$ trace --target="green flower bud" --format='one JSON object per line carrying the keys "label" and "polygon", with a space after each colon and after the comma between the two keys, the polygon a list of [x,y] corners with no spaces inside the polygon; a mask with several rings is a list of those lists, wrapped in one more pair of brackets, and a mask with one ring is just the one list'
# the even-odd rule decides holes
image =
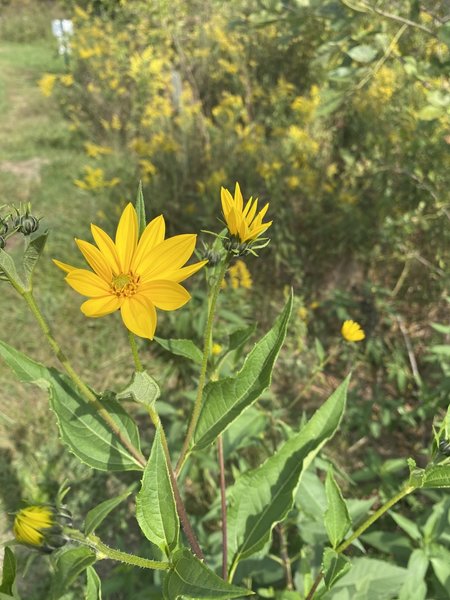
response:
{"label": "green flower bud", "polygon": [[27,236],[36,231],[39,227],[39,220],[35,217],[27,213],[20,217],[19,226],[18,231],[22,233],[23,235]]}

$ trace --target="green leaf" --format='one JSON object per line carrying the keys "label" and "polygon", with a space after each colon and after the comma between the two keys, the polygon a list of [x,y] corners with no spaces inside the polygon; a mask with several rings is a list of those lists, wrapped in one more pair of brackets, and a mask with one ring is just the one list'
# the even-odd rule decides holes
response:
{"label": "green leaf", "polygon": [[6,252],[2,249],[0,249],[0,271],[6,274],[8,278],[16,284],[20,288],[25,289],[26,286],[21,279],[18,274],[16,268],[13,258]]}
{"label": "green leaf", "polygon": [[330,543],[334,550],[344,538],[351,526],[351,521],[345,501],[330,469],[327,474],[325,485],[325,489],[327,498],[327,508],[324,515],[324,522]]}
{"label": "green leaf", "polygon": [[159,547],[169,557],[172,550],[177,546],[179,537],[179,521],[171,481],[159,431],[157,430],[153,443],[151,453],[143,475],[141,489],[136,498],[136,517],[143,533],[148,539]]}
{"label": "green leaf", "polygon": [[163,339],[158,337],[154,337],[154,341],[155,341],[166,350],[173,354],[187,358],[198,364],[201,364],[203,359],[203,353],[191,340],[185,339]]}
{"label": "green leaf", "polygon": [[315,413],[310,420],[299,432],[294,434],[275,454],[270,457],[259,467],[240,476],[229,491],[230,507],[228,514],[228,532],[229,554],[233,571],[239,561],[261,550],[270,537],[273,526],[284,519],[293,505],[293,498],[303,472],[309,465],[322,447],[335,433],[343,415],[350,375]]}
{"label": "green leaf", "polygon": [[429,560],[423,549],[415,549],[410,556],[408,563],[408,572],[399,593],[398,600],[425,600],[427,593],[427,587],[424,580],[429,564]]}
{"label": "green leaf", "polygon": [[287,328],[292,308],[293,297],[291,295],[285,307],[272,328],[255,346],[247,357],[241,370],[234,378],[227,378],[209,383],[205,388],[203,400],[203,406],[194,436],[194,449],[203,449],[213,442],[242,412],[258,399],[264,390],[270,385],[273,367],[286,335]]}
{"label": "green leaf", "polygon": [[316,116],[320,118],[324,118],[335,112],[344,102],[346,98],[346,92],[330,89],[326,89],[321,92],[320,102],[319,106],[316,111]]}
{"label": "green leaf", "polygon": [[365,558],[352,558],[351,562],[352,567],[333,587],[332,595],[326,595],[325,598],[344,598],[354,600],[378,600],[392,598],[396,597],[407,576],[407,570],[384,561],[363,557]]}
{"label": "green leaf", "polygon": [[133,399],[134,401],[153,408],[157,399],[160,397],[160,390],[156,381],[148,374],[145,371],[139,372],[138,371],[133,374],[131,383],[126,388],[116,395],[117,400],[123,400],[129,398]]}
{"label": "green leaf", "polygon": [[[20,380],[26,383],[33,383],[48,391],[50,396],[50,405],[56,416],[61,438],[78,458],[93,468],[107,471],[142,470],[142,466],[128,451],[99,415],[93,404],[79,395],[68,378],[53,368],[49,369],[0,340],[0,355],[15,373]],[[112,399],[102,403],[120,429],[123,436],[139,450],[139,435],[136,425],[119,403]]]}
{"label": "green leaf", "polygon": [[142,180],[139,183],[138,189],[135,206],[138,222],[138,228],[139,236],[141,236],[146,226],[146,222],[145,205],[143,196],[142,185]]}
{"label": "green leaf", "polygon": [[241,328],[233,332],[229,336],[229,340],[228,351],[236,350],[240,347],[252,336],[255,331],[256,327],[256,323],[253,324],[244,328]]}
{"label": "green leaf", "polygon": [[7,595],[13,596],[13,585],[15,580],[16,574],[16,562],[14,554],[12,550],[6,545],[4,552],[3,565],[2,581],[0,585],[0,592],[1,592]]}
{"label": "green leaf", "polygon": [[439,28],[438,33],[438,39],[448,46],[450,49],[450,22],[447,22]]}
{"label": "green leaf", "polygon": [[350,560],[345,556],[341,554],[337,554],[332,548],[327,548],[324,550],[323,561],[324,581],[328,590],[342,577],[350,570],[351,566]]}
{"label": "green leaf", "polygon": [[107,516],[121,503],[130,495],[135,486],[134,485],[119,496],[106,500],[95,507],[88,512],[85,519],[84,531],[86,535],[94,532]]}
{"label": "green leaf", "polygon": [[218,599],[228,600],[229,599],[246,597],[253,594],[253,592],[235,586],[226,582],[219,577],[202,562],[190,553],[189,549],[183,548],[175,553],[173,557],[173,567],[166,575],[164,583],[164,598],[167,600],[190,600],[205,599],[207,600]]}
{"label": "green leaf", "polygon": [[390,510],[389,514],[398,526],[414,540],[419,541],[423,538],[420,530],[417,524],[413,521],[402,515],[402,514],[391,511]]}
{"label": "green leaf", "polygon": [[431,465],[426,468],[423,486],[425,488],[450,488],[450,464],[443,464],[441,465]]}
{"label": "green leaf", "polygon": [[445,112],[445,111],[442,107],[438,107],[430,105],[427,105],[419,111],[417,115],[420,120],[429,121],[437,119],[441,117]]}
{"label": "green leaf", "polygon": [[98,575],[92,566],[88,566],[86,570],[87,583],[85,596],[85,600],[102,600],[101,585],[101,581]]}
{"label": "green leaf", "polygon": [[42,253],[46,243],[48,235],[48,231],[30,240],[23,256],[23,267],[26,283],[29,289],[31,287],[32,275],[35,267]]}
{"label": "green leaf", "polygon": [[430,561],[433,568],[434,573],[444,589],[450,589],[450,551],[445,546],[439,545],[433,545]]}
{"label": "green leaf", "polygon": [[376,56],[379,51],[375,48],[369,45],[362,44],[354,47],[350,49],[347,53],[354,61],[361,63],[368,63],[372,61]]}
{"label": "green leaf", "polygon": [[445,325],[438,323],[431,323],[431,327],[437,331],[446,335],[450,334],[450,325]]}
{"label": "green leaf", "polygon": [[75,548],[69,549],[58,556],[55,565],[55,571],[53,576],[50,596],[52,600],[57,600],[61,597],[80,574],[96,561],[96,554],[87,547],[82,546]]}

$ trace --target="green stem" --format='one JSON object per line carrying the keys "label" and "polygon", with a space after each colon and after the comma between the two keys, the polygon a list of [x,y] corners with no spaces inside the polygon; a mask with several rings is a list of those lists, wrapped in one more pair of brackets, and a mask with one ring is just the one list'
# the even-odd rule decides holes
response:
{"label": "green stem", "polygon": [[167,562],[156,561],[148,559],[112,548],[103,543],[96,535],[90,534],[86,537],[80,532],[72,529],[69,533],[70,540],[71,539],[87,545],[96,551],[100,560],[105,558],[144,568],[160,570],[168,570],[171,565]]}
{"label": "green stem", "polygon": [[74,384],[87,401],[91,403],[112,432],[117,436],[121,443],[135,459],[139,465],[145,466],[146,462],[145,457],[133,446],[129,440],[124,437],[118,425],[103,406],[94,393],[82,380],[73,368],[59,344],[53,335],[48,324],[35,301],[32,291],[28,290],[23,290],[16,287],[17,291],[22,295],[45,336],[53,352],[64,368],[66,372]]}
{"label": "green stem", "polygon": [[162,445],[171,482],[178,514],[184,531],[192,549],[199,559],[204,560],[204,556],[194,532],[190,524],[188,516],[178,487],[177,478],[172,466],[170,454],[166,437],[160,418],[156,411],[150,407],[148,407],[148,412],[156,430],[159,431]]}
{"label": "green stem", "polygon": [[[393,506],[407,495],[414,491],[416,486],[408,484],[399,493],[389,500],[374,513],[368,517],[368,519],[358,528],[354,532],[351,536],[340,544],[335,550],[336,554],[341,554],[375,522]],[[305,598],[305,600],[313,600],[315,592],[324,575],[322,569],[318,574],[311,588]]]}
{"label": "green stem", "polygon": [[143,366],[140,359],[137,346],[136,337],[131,331],[128,331],[128,333],[129,341],[134,360],[135,366],[137,372],[143,372],[144,370]]}
{"label": "green stem", "polygon": [[212,330],[216,305],[222,282],[224,278],[230,259],[230,254],[227,254],[221,263],[217,278],[212,288],[209,304],[208,318],[205,329],[203,344],[203,356],[196,398],[187,432],[179,458],[175,470],[175,475],[178,475],[189,453],[189,447],[193,437],[200,415],[203,397],[203,391],[206,380],[206,376],[210,353]]}

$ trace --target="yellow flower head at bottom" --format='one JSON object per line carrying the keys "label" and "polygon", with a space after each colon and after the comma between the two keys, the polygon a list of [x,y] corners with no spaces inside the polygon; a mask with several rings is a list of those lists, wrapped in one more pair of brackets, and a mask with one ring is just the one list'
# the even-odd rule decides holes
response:
{"label": "yellow flower head at bottom", "polygon": [[346,320],[343,324],[341,329],[341,333],[344,339],[349,342],[356,342],[361,341],[365,339],[365,334],[363,330],[360,325],[356,322],[352,320]]}
{"label": "yellow flower head at bottom", "polygon": [[144,338],[153,339],[157,323],[156,308],[168,311],[178,309],[190,299],[190,295],[180,283],[198,271],[207,261],[198,262],[188,266],[183,266],[189,259],[194,251],[196,240],[196,234],[177,235],[165,240],[165,223],[162,214],[152,220],[139,238],[137,214],[133,206],[130,202],[124,210],[119,221],[114,242],[107,233],[95,225],[91,225],[91,230],[96,246],[88,242],[76,239],[78,247],[92,270],[82,269],[54,260],[55,264],[67,273],[66,281],[77,292],[89,298],[81,306],[81,311],[88,317],[101,317],[119,310],[124,324],[130,331]]}
{"label": "yellow flower head at bottom", "polygon": [[52,508],[47,506],[30,506],[19,511],[15,517],[13,529],[14,535],[18,542],[31,546],[39,547],[43,546],[46,531],[54,527],[55,523],[54,516],[54,512]]}

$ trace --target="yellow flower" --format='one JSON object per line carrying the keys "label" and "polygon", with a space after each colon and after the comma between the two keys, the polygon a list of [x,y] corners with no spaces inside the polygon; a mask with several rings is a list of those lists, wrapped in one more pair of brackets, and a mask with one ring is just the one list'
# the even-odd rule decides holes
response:
{"label": "yellow flower", "polygon": [[363,330],[360,325],[356,322],[352,320],[346,320],[343,324],[341,329],[341,333],[343,337],[346,341],[352,342],[356,342],[361,341],[365,338],[365,334]]}
{"label": "yellow flower", "polygon": [[67,87],[69,87],[73,85],[74,83],[74,78],[72,74],[68,74],[60,76],[60,79],[61,83]]}
{"label": "yellow flower", "polygon": [[213,355],[219,355],[222,351],[222,347],[220,344],[216,343],[214,343],[212,347],[211,351]]}
{"label": "yellow flower", "polygon": [[65,520],[65,524],[71,525],[71,517],[70,513],[60,512],[53,506],[41,505],[33,505],[22,509],[16,513],[13,528],[15,538],[20,543],[38,548],[44,551],[49,552],[64,545],[67,539],[63,533],[63,526],[61,522]]}
{"label": "yellow flower", "polygon": [[41,92],[44,96],[49,97],[51,96],[57,77],[56,75],[47,73],[42,76],[38,83]]}
{"label": "yellow flower", "polygon": [[254,240],[270,227],[272,221],[265,223],[261,223],[268,209],[269,205],[268,202],[256,216],[258,200],[249,199],[244,207],[242,194],[238,183],[236,183],[235,189],[234,198],[228,190],[222,187],[221,190],[221,199],[223,215],[230,234],[239,239],[241,243],[249,242]]}
{"label": "yellow flower", "polygon": [[137,215],[133,206],[130,202],[123,212],[116,231],[115,242],[99,227],[91,224],[91,231],[97,246],[82,240],[75,240],[80,250],[93,271],[77,268],[54,259],[55,264],[67,273],[66,282],[79,293],[90,298],[81,305],[81,311],[88,317],[100,317],[119,310],[125,326],[132,332],[141,337],[153,339],[157,323],[156,308],[169,311],[178,309],[190,299],[190,295],[180,283],[198,271],[208,261],[202,261],[183,267],[194,251],[196,240],[196,234],[177,235],[165,240],[165,223],[162,214],[149,223],[139,239]]}

